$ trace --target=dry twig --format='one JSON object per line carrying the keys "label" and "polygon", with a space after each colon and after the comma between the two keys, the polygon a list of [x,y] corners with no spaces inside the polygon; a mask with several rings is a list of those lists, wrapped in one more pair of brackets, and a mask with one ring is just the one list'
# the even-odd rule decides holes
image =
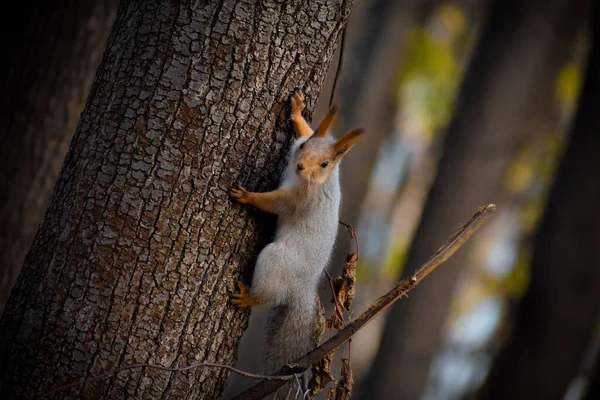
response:
{"label": "dry twig", "polygon": [[335,99],[336,89],[337,89],[338,79],[341,73],[342,67],[344,50],[345,46],[346,36],[346,32],[347,24],[343,29],[340,48],[340,55],[338,60],[338,64],[330,96],[329,107],[332,106]]}
{"label": "dry twig", "polygon": [[359,244],[358,237],[356,233],[356,230],[350,225],[342,221],[337,221],[340,225],[344,226],[349,233],[351,238],[350,243],[351,246],[353,240],[355,242],[356,250],[356,256],[357,260],[359,257]]}
{"label": "dry twig", "polygon": [[[240,400],[258,400],[275,391],[287,381],[296,378],[295,374],[303,371],[335,351],[339,346],[350,339],[352,335],[373,319],[379,313],[401,298],[406,296],[408,291],[412,290],[417,284],[458,250],[487,220],[496,209],[496,205],[490,204],[480,209],[459,231],[452,235],[448,242],[437,251],[434,256],[411,276],[402,280],[389,292],[381,297],[356,319],[352,321],[343,329],[324,343],[301,358],[291,365],[282,367],[275,375],[264,375],[249,373],[227,365],[212,363],[197,363],[182,367],[167,367],[155,364],[136,364],[122,367],[107,373],[55,388],[41,395],[39,399],[45,398],[53,394],[97,380],[103,379],[126,370],[146,367],[173,372],[180,372],[202,367],[223,368],[247,377],[262,380],[262,381],[234,398]],[[356,243],[358,253],[358,242],[353,228],[342,223],[348,229]],[[335,290],[332,286],[336,308],[336,312],[341,312]]]}
{"label": "dry twig", "polygon": [[195,363],[182,367],[167,367],[156,364],[137,364],[125,366],[109,372],[96,376],[84,379],[74,383],[64,385],[53,389],[41,395],[38,399],[40,400],[62,391],[88,383],[93,381],[100,380],[119,373],[123,371],[139,368],[151,368],[173,372],[180,372],[202,367],[207,367],[222,368],[252,379],[277,380],[284,382],[295,378],[295,375],[280,375],[274,376],[249,373],[227,365],[212,363]]}
{"label": "dry twig", "polygon": [[[470,238],[484,225],[497,208],[493,203],[480,208],[477,212],[461,229],[451,236],[450,240],[435,253],[432,258],[428,261],[412,275],[402,280],[386,294],[381,297],[357,318],[352,321],[342,330],[321,345],[299,359],[293,364],[284,367],[277,373],[297,373],[302,372],[340,346],[381,312],[404,296],[415,287],[436,268],[449,258]],[[262,399],[282,386],[285,382],[263,380],[234,398],[234,400],[255,400]]]}

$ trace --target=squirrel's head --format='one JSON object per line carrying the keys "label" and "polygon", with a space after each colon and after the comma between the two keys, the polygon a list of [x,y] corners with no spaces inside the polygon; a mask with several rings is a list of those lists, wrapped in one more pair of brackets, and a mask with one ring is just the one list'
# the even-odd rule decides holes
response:
{"label": "squirrel's head", "polygon": [[327,112],[323,120],[308,140],[302,143],[296,151],[295,157],[296,161],[296,173],[302,179],[310,182],[323,183],[329,175],[332,170],[359,140],[363,132],[363,129],[353,129],[337,140],[330,135],[330,129],[337,115],[338,109],[334,104]]}

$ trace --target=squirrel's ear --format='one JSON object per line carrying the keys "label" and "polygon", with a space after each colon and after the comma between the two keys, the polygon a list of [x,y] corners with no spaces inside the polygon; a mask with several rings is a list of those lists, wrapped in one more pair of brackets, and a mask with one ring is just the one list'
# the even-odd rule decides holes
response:
{"label": "squirrel's ear", "polygon": [[360,139],[363,133],[364,133],[364,129],[360,128],[356,128],[358,129],[354,129],[347,133],[334,144],[334,153],[336,159],[345,155]]}
{"label": "squirrel's ear", "polygon": [[314,136],[319,137],[323,137],[329,132],[332,125],[334,121],[337,116],[338,110],[338,105],[334,105],[330,107],[325,116],[319,125],[314,132]]}

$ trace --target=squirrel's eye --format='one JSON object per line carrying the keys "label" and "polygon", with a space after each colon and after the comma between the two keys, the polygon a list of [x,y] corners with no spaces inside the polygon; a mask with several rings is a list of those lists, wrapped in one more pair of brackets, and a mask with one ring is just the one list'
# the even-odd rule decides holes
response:
{"label": "squirrel's eye", "polygon": [[303,149],[305,145],[306,142],[302,143],[299,147],[299,149]]}
{"label": "squirrel's eye", "polygon": [[326,161],[322,163],[321,166],[322,168],[326,168],[329,164],[329,161]]}

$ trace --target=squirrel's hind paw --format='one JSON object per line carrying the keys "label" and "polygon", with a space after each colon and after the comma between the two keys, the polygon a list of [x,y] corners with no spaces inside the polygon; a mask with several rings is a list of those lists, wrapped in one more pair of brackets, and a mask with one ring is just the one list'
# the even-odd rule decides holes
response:
{"label": "squirrel's hind paw", "polygon": [[238,288],[240,291],[239,293],[235,293],[231,295],[231,304],[241,309],[264,303],[265,301],[249,293],[249,287],[241,281],[237,283]]}
{"label": "squirrel's hind paw", "polygon": [[231,301],[230,299],[231,304],[235,306],[240,309],[244,309],[250,307],[251,305],[247,302],[243,296],[238,294],[233,294],[235,295],[231,295]]}

